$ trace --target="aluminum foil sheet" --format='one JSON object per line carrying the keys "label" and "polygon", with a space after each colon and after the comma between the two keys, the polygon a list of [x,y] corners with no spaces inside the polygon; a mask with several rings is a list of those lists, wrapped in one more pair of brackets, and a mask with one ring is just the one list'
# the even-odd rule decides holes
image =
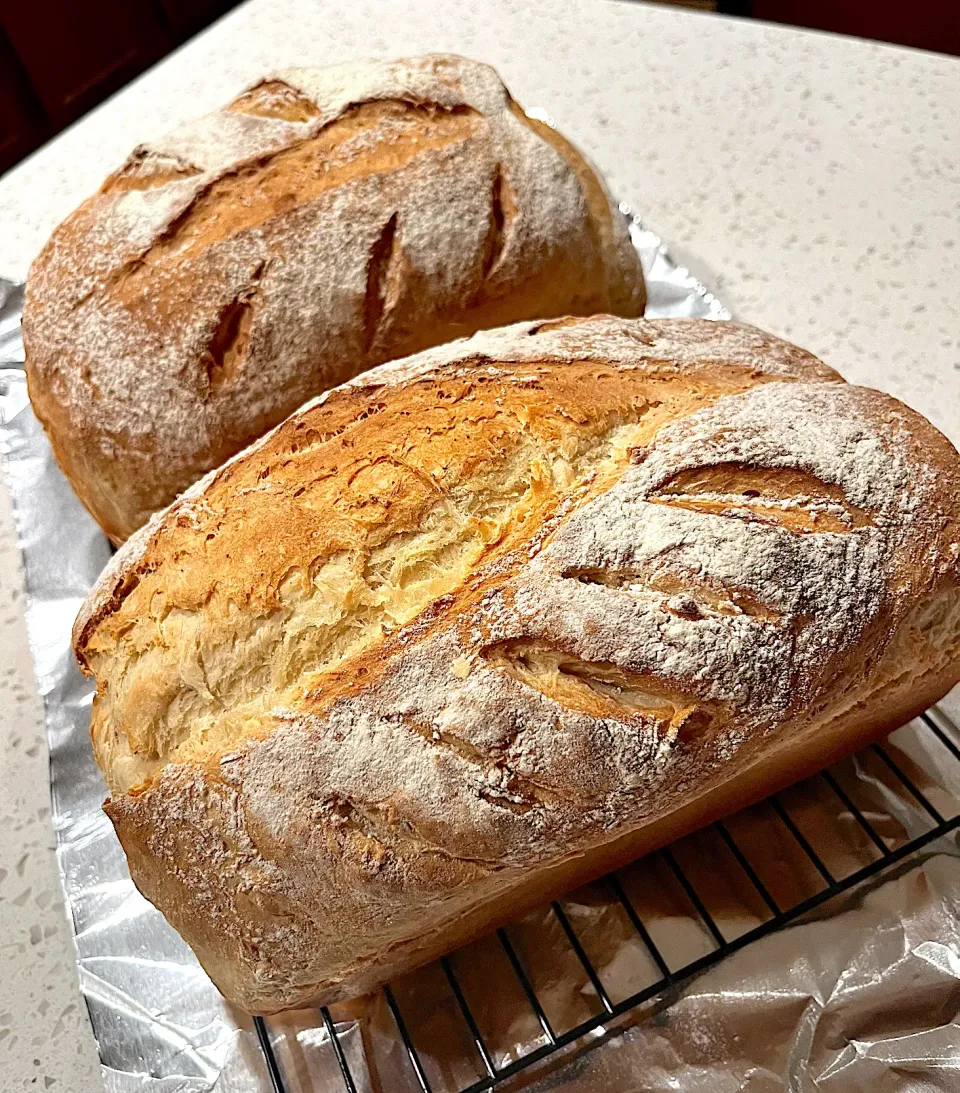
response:
{"label": "aluminum foil sheet", "polygon": [[[601,1029],[570,1053],[514,1080],[510,1089],[532,1082],[569,1093],[626,1090],[730,1091],[960,1090],[960,850],[945,838],[871,886],[830,904],[814,918],[750,946],[673,994]],[[107,541],[79,503],[57,467],[27,398],[19,333],[22,287],[0,281],[0,453],[12,494],[26,573],[28,627],[46,718],[59,869],[75,938],[79,978],[99,1047],[107,1093],[246,1093],[270,1088],[253,1022],[222,999],[178,935],[133,888],[119,844],[100,806],[106,791],[89,749],[88,728],[92,687],[76,667],[70,647],[71,621],[109,554]],[[451,1026],[451,1006],[433,969],[393,985],[420,1047],[434,1091],[462,1088],[478,1076],[470,1044]],[[360,1093],[418,1090],[381,994],[334,1012],[341,1043]],[[518,1058],[543,1041],[528,1011],[510,1005],[503,972],[485,940],[452,958],[498,1066]],[[556,1027],[573,1027],[596,1005],[588,982],[547,913],[535,913],[510,929]],[[629,996],[651,961],[607,903],[588,887],[563,902],[612,995]],[[290,1093],[338,1093],[344,1089],[328,1037],[315,1011],[270,1019],[274,1047]],[[650,316],[731,317],[718,300],[685,269],[673,264],[661,240],[624,207],[648,280]],[[703,930],[666,898],[664,885],[638,873],[633,887],[651,930],[679,964],[704,950]],[[922,829],[923,815],[874,770],[854,759],[846,775],[892,843]],[[802,868],[756,815],[746,820],[780,883],[796,886]],[[937,756],[908,727],[897,744],[926,785],[943,782]],[[738,905],[715,876],[697,883],[717,887],[717,920],[735,936],[753,924],[757,909]],[[845,825],[850,816],[800,801],[813,824]],[[960,763],[953,784],[937,791],[941,807],[959,811]],[[824,832],[841,856],[870,851]],[[705,847],[693,859],[709,863],[712,851]]]}

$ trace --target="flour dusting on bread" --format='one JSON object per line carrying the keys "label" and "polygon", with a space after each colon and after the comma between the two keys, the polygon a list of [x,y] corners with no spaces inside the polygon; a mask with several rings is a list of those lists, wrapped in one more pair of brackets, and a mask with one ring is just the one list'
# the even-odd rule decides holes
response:
{"label": "flour dusting on bread", "polygon": [[30,270],[23,323],[31,397],[63,469],[107,533],[119,542],[189,485],[319,393],[379,363],[486,328],[525,318],[610,311],[630,317],[644,313],[643,275],[623,219],[587,162],[558,135],[526,117],[491,68],[462,58],[440,55],[395,62],[379,61],[281,73],[244,92],[233,104],[138,150],[55,234]]}
{"label": "flour dusting on bread", "polygon": [[91,735],[114,796],[108,807],[138,883],[185,935],[228,998],[267,1011],[355,995],[470,938],[489,925],[769,791],[893,727],[945,691],[960,675],[960,457],[933,427],[889,396],[848,385],[813,356],[750,328],[688,320],[647,322],[599,318],[518,324],[384,366],[319,398],[181,498],[122,550],[77,622],[77,655],[98,680]]}

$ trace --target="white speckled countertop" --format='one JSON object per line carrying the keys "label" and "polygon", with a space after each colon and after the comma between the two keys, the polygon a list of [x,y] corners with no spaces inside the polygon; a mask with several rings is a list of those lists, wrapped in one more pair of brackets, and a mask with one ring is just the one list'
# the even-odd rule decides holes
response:
{"label": "white speckled countertop", "polygon": [[[951,58],[847,39],[614,0],[488,0],[472,7],[458,0],[250,0],[0,180],[0,273],[21,276],[50,231],[137,143],[222,102],[268,70],[293,64],[323,64],[359,56],[454,50],[494,63],[523,104],[545,108],[605,172],[615,193],[636,206],[739,316],[814,350],[853,381],[889,390],[928,416],[956,442],[960,441],[960,338],[958,208],[960,204],[960,64]],[[94,1091],[101,1088],[93,1042],[77,986],[52,850],[45,743],[21,611],[22,581],[6,490],[0,485],[0,967],[0,1090]]]}

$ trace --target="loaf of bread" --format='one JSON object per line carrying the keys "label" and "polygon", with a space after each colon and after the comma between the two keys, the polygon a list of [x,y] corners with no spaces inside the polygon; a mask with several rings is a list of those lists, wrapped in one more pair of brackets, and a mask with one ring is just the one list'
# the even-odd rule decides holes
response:
{"label": "loaf of bread", "polygon": [[942,695],[960,676],[960,455],[928,422],[889,396],[849,385],[812,355],[749,327],[692,320],[645,321],[602,317],[515,324],[383,366],[313,401],[160,513],[118,552],[75,624],[75,652],[97,684],[91,739],[113,796],[106,805],[139,887],[185,936],[224,995],[244,1008],[267,1012],[360,994],[541,901],[777,789],[900,725]]}
{"label": "loaf of bread", "polygon": [[29,273],[23,323],[30,396],[59,463],[84,503],[114,542],[121,541],[194,481],[274,426],[308,399],[381,362],[487,328],[525,319],[607,312],[630,317],[644,314],[643,274],[623,219],[593,169],[558,133],[523,113],[490,67],[451,55],[284,72],[251,88],[220,112],[181,128],[153,146],[144,146],[56,231]]}

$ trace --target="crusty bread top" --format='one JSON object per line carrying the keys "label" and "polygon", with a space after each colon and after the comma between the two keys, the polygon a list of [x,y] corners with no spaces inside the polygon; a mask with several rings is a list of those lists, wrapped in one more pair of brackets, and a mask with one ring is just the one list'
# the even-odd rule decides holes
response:
{"label": "crusty bread top", "polygon": [[[814,357],[749,327],[691,321],[631,322],[603,318],[522,324],[487,333],[383,367],[314,401],[238,458],[203,480],[118,552],[76,623],[76,648],[82,663],[97,673],[113,736],[100,757],[114,788],[129,788],[169,761],[211,754],[278,726],[270,711],[279,705],[328,706],[332,683],[317,700],[310,682],[316,672],[348,678],[363,654],[385,659],[415,617],[432,604],[454,602],[463,616],[475,589],[503,582],[480,574],[513,570],[508,608],[475,607],[485,649],[522,641],[669,679],[685,707],[707,698],[769,715],[794,703],[828,649],[848,648],[875,617],[919,527],[943,518],[925,509],[942,489],[933,470],[911,465],[912,434],[902,423],[938,437],[933,428],[878,393],[849,387]],[[594,637],[575,633],[577,615],[598,613]],[[664,618],[677,630],[676,648],[664,650]],[[798,630],[780,623],[785,616],[806,620]],[[668,587],[688,606],[669,606]],[[805,381],[788,389],[774,380]]]}
{"label": "crusty bread top", "polygon": [[193,943],[223,990],[249,1008],[273,1010],[358,990],[428,923],[431,930],[512,889],[522,878],[689,805],[799,734],[809,735],[891,684],[890,672],[946,680],[959,652],[960,456],[929,423],[887,395],[851,386],[811,355],[745,326],[691,321],[632,322],[604,318],[516,325],[384,367],[313,402],[171,506],[119,552],[76,622],[76,654],[98,680],[91,735],[114,797],[109,807],[139,883]]}
{"label": "crusty bread top", "polygon": [[[622,370],[643,369],[644,375],[680,376],[713,364],[743,372],[816,381],[839,381],[840,376],[807,351],[753,327],[737,323],[688,320],[649,320],[642,323],[626,323],[612,316],[598,315],[586,322],[575,318],[523,322],[479,333],[468,339],[460,339],[375,368],[310,401],[299,410],[298,419],[331,400],[362,405],[382,387],[397,385],[446,368],[452,375],[487,366],[498,376],[505,364],[566,365],[579,361],[603,363]],[[126,586],[123,574],[142,565],[144,553],[169,515],[159,512],[119,549],[105,568],[80,611],[74,627],[74,642],[81,659],[90,627],[121,602],[117,597]],[[212,470],[178,499],[178,504],[190,506],[236,459],[249,458],[274,438],[271,431],[220,468]],[[371,415],[360,411],[358,422]]]}
{"label": "crusty bread top", "polygon": [[121,540],[179,492],[319,392],[377,363],[517,318],[609,311],[630,316],[644,313],[644,279],[622,219],[591,167],[560,135],[524,114],[491,68],[462,58],[440,55],[401,61],[350,64],[322,70],[288,70],[261,82],[224,109],[178,129],[154,145],[142,145],[96,194],[59,227],[30,270],[23,325],[32,400],[53,441],[55,454],[85,502],[114,540]]}

